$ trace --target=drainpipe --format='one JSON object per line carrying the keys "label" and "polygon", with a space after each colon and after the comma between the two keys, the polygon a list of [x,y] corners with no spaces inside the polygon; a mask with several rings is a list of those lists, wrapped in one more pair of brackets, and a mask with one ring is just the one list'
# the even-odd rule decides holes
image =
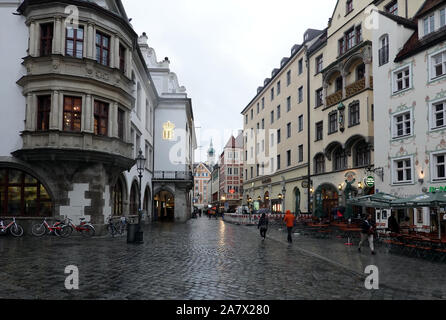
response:
{"label": "drainpipe", "polygon": [[310,214],[311,200],[311,151],[311,140],[310,142],[311,136],[311,114],[310,109],[311,111],[310,92],[310,80],[309,55],[307,50],[306,55],[307,78],[307,136],[308,134],[307,141],[307,179],[308,183],[307,190],[307,214]]}

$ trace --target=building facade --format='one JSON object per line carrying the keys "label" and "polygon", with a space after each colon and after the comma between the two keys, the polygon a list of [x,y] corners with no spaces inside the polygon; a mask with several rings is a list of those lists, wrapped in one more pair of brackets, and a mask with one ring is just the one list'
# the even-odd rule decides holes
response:
{"label": "building facade", "polygon": [[158,61],[154,49],[148,46],[148,36],[144,34],[139,39],[139,45],[158,95],[158,103],[154,109],[154,116],[156,120],[154,124],[154,166],[153,187],[154,203],[152,219],[156,221],[166,221],[185,222],[191,217],[193,204],[193,193],[194,179],[193,175],[194,153],[197,147],[192,101],[187,95],[185,87],[179,85],[177,75],[170,71],[170,62],[167,57],[162,61]]}
{"label": "building facade", "polygon": [[[446,34],[446,1],[427,0],[412,20],[396,19],[382,12],[377,13],[380,27],[373,35],[374,50],[375,100],[376,105],[375,114],[376,127],[375,132],[376,140],[381,142],[375,146],[375,166],[383,171],[376,181],[377,190],[401,197],[407,197],[444,189],[446,182],[446,166],[445,162],[446,150]],[[413,226],[430,231],[431,226],[438,228],[437,215],[428,208],[399,210],[397,217],[400,221],[407,216]],[[446,225],[443,220],[443,233]],[[431,213],[435,214],[433,220]]]}
{"label": "building facade", "polygon": [[308,181],[308,139],[307,76],[307,66],[305,60],[307,50],[319,37],[323,31],[310,29],[304,34],[303,44],[293,46],[290,57],[282,59],[280,68],[272,71],[271,77],[264,80],[263,86],[259,87],[256,95],[242,112],[244,124],[244,131],[245,139],[243,156],[244,160],[244,167],[243,204],[252,204],[255,209],[263,207],[269,208],[275,212],[282,212],[288,209],[295,213],[305,213],[309,212],[308,203],[308,189],[306,185]]}
{"label": "building facade", "polygon": [[374,110],[373,51],[373,31],[376,25],[371,19],[371,12],[373,8],[398,16],[413,15],[420,6],[422,1],[361,1],[339,0],[331,17],[327,28],[321,37],[308,52],[307,58],[309,67],[309,88],[311,116],[309,144],[311,181],[309,183],[311,195],[310,202],[314,216],[333,218],[333,210],[340,207],[346,207],[347,215],[351,216],[363,213],[361,209],[347,206],[346,199],[360,195],[373,194],[376,188],[364,185],[364,179],[375,174],[374,162],[375,132]]}
{"label": "building facade", "polygon": [[225,211],[232,211],[242,204],[243,190],[243,160],[244,138],[243,133],[240,131],[237,137],[231,136],[231,137],[225,146],[220,158],[220,177],[219,181],[220,197],[221,206],[225,208]]}
{"label": "building facade", "polygon": [[[133,93],[132,66],[139,63],[134,61],[137,36],[129,23],[121,1],[57,1],[30,1],[21,2],[1,1],[1,16],[14,27],[14,33],[5,33],[5,37],[11,37],[12,51],[2,56],[2,70],[10,69],[10,76],[2,80],[3,87],[11,89],[3,94],[15,105],[4,112],[11,112],[11,118],[4,117],[2,128],[12,126],[4,136],[6,143],[2,144],[1,179],[1,215],[35,219],[39,217],[69,217],[77,223],[82,216],[99,225],[103,225],[114,210],[114,187],[121,173],[132,168],[135,163],[130,132],[130,120],[135,101]],[[74,11],[78,20],[71,20]]]}
{"label": "building facade", "polygon": [[208,183],[211,179],[211,173],[210,169],[206,164],[202,162],[194,165],[194,189],[193,200],[194,206],[199,209],[203,209],[208,202]]}

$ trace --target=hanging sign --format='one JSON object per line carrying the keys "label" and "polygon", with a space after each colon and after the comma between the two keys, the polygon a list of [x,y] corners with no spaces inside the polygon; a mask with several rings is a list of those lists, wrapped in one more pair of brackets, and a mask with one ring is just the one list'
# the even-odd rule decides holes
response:
{"label": "hanging sign", "polygon": [[375,186],[375,178],[372,176],[368,176],[365,180],[365,184],[367,187],[371,187],[370,188]]}

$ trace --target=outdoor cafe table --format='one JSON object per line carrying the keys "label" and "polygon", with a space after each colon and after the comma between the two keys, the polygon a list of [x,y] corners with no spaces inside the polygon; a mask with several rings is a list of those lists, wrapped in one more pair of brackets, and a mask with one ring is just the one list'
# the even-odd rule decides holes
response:
{"label": "outdoor cafe table", "polygon": [[327,224],[318,224],[310,223],[312,224],[308,224],[307,226],[310,230],[311,231],[315,234],[320,231],[323,230],[325,230],[331,225]]}
{"label": "outdoor cafe table", "polygon": [[358,233],[363,229],[356,227],[352,227],[348,226],[346,227],[341,227],[340,230],[344,232],[344,236],[346,236],[348,240],[347,239],[347,243],[345,243],[345,245],[350,246],[354,245],[353,244],[351,239],[353,239],[353,233]]}

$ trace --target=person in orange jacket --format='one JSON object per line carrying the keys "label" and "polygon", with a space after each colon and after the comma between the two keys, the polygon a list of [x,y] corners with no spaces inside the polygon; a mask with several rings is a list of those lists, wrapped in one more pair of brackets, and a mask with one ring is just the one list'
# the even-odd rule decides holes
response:
{"label": "person in orange jacket", "polygon": [[287,210],[283,221],[287,224],[286,225],[288,232],[288,242],[291,243],[292,243],[292,232],[294,225],[295,220],[295,216],[292,214],[290,210]]}

